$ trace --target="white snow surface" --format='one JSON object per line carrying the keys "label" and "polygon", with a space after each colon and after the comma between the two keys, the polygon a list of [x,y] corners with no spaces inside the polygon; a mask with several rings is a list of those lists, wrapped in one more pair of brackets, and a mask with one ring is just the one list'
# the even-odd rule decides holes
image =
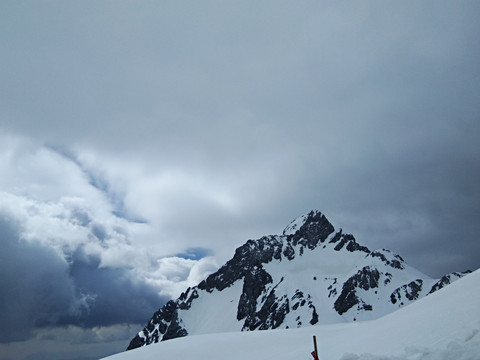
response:
{"label": "white snow surface", "polygon": [[[231,332],[188,336],[154,344],[104,358],[111,360],[132,360],[183,359],[190,358],[216,360],[255,359],[270,360],[312,359],[310,353],[313,349],[312,337],[316,335],[320,359],[339,360],[480,360],[480,270],[477,270],[440,290],[394,312],[375,320],[312,326],[295,329],[271,330],[248,332]],[[223,311],[230,309],[218,309],[220,318]]]}
{"label": "white snow surface", "polygon": [[[242,327],[242,323],[236,320],[238,299],[239,299],[242,291],[242,283],[238,281],[232,286],[225,289],[221,292],[214,290],[208,296],[204,296],[206,291],[202,290],[198,290],[200,297],[193,301],[190,310],[179,310],[179,316],[183,323],[183,326],[189,330],[189,335],[196,335],[210,333],[218,333],[234,331],[240,331]],[[218,317],[222,317],[222,321],[218,321]]]}
{"label": "white snow surface", "polygon": [[301,228],[308,218],[308,213],[305,214],[300,216],[295,219],[284,229],[283,234],[285,236],[294,234]]}

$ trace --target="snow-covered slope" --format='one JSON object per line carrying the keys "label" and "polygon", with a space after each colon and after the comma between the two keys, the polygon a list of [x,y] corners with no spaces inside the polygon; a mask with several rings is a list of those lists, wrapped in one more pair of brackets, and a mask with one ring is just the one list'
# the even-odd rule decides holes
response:
{"label": "snow-covered slope", "polygon": [[344,234],[341,229],[336,230],[323,214],[317,211],[312,211],[294,220],[287,226],[282,235],[265,236],[257,240],[250,240],[236,250],[234,257],[217,271],[195,287],[187,289],[176,301],[170,301],[154,315],[147,325],[130,343],[129,350],[160,341],[188,335],[255,330],[296,328],[318,324],[328,324],[375,319],[392,312],[427,295],[462,276],[461,272],[446,276],[439,280],[433,279],[406,264],[403,259],[387,250],[372,251],[356,242],[352,234]]}
{"label": "snow-covered slope", "polygon": [[313,349],[312,336],[316,335],[320,359],[339,360],[448,360],[480,360],[480,271],[477,270],[452,284],[408,306],[375,320],[326,325],[318,325],[296,329],[253,332],[238,332],[189,336],[155,344],[104,358],[111,360],[134,360],[181,359],[193,357],[200,359],[219,360],[253,359],[272,360],[311,359],[310,353]]}

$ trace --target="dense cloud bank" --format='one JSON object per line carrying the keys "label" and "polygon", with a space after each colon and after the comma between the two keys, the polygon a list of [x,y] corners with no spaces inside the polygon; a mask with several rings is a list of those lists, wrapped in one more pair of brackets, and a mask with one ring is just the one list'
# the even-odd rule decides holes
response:
{"label": "dense cloud bank", "polygon": [[0,341],[5,342],[23,340],[31,336],[31,330],[35,327],[54,325],[62,316],[80,309],[75,306],[75,289],[72,280],[68,275],[68,264],[51,249],[38,244],[28,244],[19,240],[19,232],[13,225],[11,219],[0,214],[0,270],[1,276],[0,297],[1,301],[0,312],[2,320]]}
{"label": "dense cloud bank", "polygon": [[[141,324],[169,299],[177,296],[187,286],[194,285],[217,267],[210,250],[202,248],[147,246],[151,235],[151,225],[120,216],[116,211],[116,205],[107,191],[98,187],[77,162],[46,148],[25,148],[28,154],[22,153],[17,146],[9,158],[3,155],[2,169],[12,177],[3,180],[4,191],[0,191],[0,319],[0,343],[39,338],[39,331],[72,326],[87,330],[122,326],[126,324]],[[26,181],[22,176],[47,177],[52,181]],[[15,162],[19,167],[13,165],[12,158],[16,158]]]}
{"label": "dense cloud bank", "polygon": [[0,214],[0,317],[2,317],[0,342],[5,342],[25,340],[30,338],[34,329],[58,326],[77,325],[88,328],[125,323],[141,323],[161,304],[165,302],[165,297],[161,298],[155,288],[133,276],[128,268],[117,268],[101,267],[99,258],[93,255],[87,255],[81,246],[71,254],[60,254],[52,248],[35,241],[21,240],[19,231],[11,217]]}

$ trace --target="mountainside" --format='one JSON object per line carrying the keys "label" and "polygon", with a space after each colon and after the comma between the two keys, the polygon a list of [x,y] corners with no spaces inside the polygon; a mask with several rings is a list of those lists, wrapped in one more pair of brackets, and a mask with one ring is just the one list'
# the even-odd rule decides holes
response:
{"label": "mountainside", "polygon": [[465,273],[455,273],[447,275],[438,280],[431,278],[406,264],[400,256],[383,249],[372,251],[356,242],[354,236],[334,228],[324,215],[317,211],[312,211],[295,220],[286,227],[282,235],[265,236],[257,240],[249,240],[235,251],[234,257],[218,270],[196,286],[188,289],[176,300],[171,300],[155,313],[147,325],[129,344],[128,350],[160,341],[188,335],[225,332],[259,330],[281,328],[294,328],[312,325],[376,319],[429,294],[462,277]]}
{"label": "mountainside", "polygon": [[252,359],[275,360],[312,359],[309,353],[313,350],[312,335],[317,336],[319,359],[340,360],[469,360],[479,359],[480,349],[480,269],[449,286],[410,305],[376,320],[363,322],[310,326],[297,329],[235,333],[207,334],[180,338],[113,355],[104,360],[138,360],[181,359],[191,357],[193,353],[196,358],[214,360],[235,360]]}
{"label": "mountainside", "polygon": [[313,350],[312,335],[317,336],[319,359],[340,360],[469,360],[479,359],[480,349],[480,269],[449,286],[406,307],[373,321],[337,324],[309,326],[297,329],[247,332],[234,332],[218,334],[208,334],[179,338],[109,356],[107,360],[137,360],[182,359],[194,356],[199,359],[220,360],[228,359],[233,360],[253,359],[272,360],[313,359],[309,353]]}

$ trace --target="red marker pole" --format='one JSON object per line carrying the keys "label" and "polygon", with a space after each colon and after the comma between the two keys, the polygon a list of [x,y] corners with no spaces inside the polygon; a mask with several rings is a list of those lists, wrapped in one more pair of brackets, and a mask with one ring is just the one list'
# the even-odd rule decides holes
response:
{"label": "red marker pole", "polygon": [[313,336],[314,350],[312,353],[312,355],[314,359],[315,360],[319,360],[317,347],[316,336]]}

